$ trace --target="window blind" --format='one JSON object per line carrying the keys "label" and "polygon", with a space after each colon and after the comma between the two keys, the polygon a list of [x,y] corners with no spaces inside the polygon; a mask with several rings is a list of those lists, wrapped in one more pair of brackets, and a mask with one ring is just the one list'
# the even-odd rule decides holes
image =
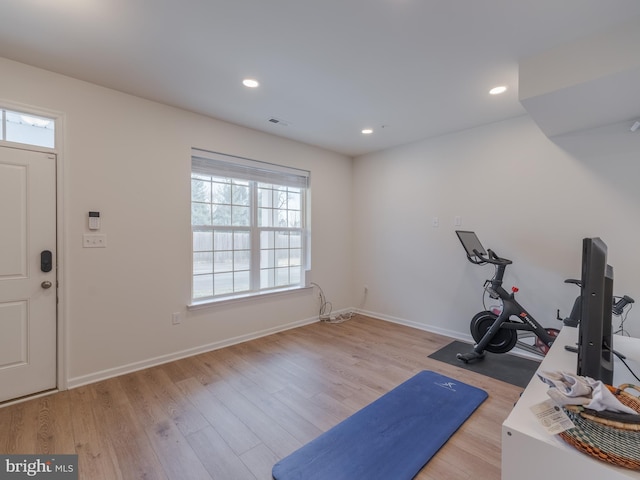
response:
{"label": "window blind", "polygon": [[214,152],[197,149],[192,149],[192,173],[224,177],[228,177],[298,188],[307,188],[309,181],[309,172],[304,170],[272,164],[265,162]]}

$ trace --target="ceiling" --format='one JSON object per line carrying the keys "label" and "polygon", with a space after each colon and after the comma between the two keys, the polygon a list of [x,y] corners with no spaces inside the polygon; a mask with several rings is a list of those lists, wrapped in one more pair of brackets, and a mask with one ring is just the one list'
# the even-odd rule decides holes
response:
{"label": "ceiling", "polygon": [[[640,2],[633,0],[173,0],[2,0],[0,7],[0,56],[265,132],[355,156],[524,114],[525,110],[518,100],[518,61],[640,16]],[[258,79],[261,87],[249,90],[240,83],[246,76]],[[509,90],[500,96],[488,96],[489,88],[505,84]],[[372,135],[362,135],[362,128],[373,128]]]}

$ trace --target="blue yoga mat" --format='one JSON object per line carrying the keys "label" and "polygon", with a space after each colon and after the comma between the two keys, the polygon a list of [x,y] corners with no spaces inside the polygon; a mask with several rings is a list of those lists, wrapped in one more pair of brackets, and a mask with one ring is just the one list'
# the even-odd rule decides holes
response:
{"label": "blue yoga mat", "polygon": [[485,391],[431,371],[422,371],[372,403],[280,461],[274,465],[272,472],[274,480],[395,480],[412,479],[488,396]]}

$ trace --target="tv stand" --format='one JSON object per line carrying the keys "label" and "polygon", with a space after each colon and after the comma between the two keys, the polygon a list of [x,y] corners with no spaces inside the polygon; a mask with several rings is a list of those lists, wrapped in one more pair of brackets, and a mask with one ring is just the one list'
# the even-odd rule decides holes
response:
{"label": "tv stand", "polygon": [[[555,435],[549,435],[531,412],[530,407],[548,399],[548,385],[534,376],[502,426],[502,480],[538,480],[542,478],[570,480],[583,480],[593,478],[601,478],[609,480],[640,480],[640,471],[634,471],[602,462],[580,452]],[[576,354],[565,349],[576,345],[578,334],[577,328],[564,326],[538,369],[540,371],[563,371],[575,373],[577,360]],[[614,336],[614,348],[626,357],[626,361],[636,373],[640,373],[640,339],[618,336]],[[616,358],[614,365],[614,386],[626,383],[638,383],[622,363]]]}

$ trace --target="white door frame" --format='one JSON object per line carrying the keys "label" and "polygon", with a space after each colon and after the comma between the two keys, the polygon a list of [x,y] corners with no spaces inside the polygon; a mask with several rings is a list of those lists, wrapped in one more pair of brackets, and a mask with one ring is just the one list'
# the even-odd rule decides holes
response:
{"label": "white door frame", "polygon": [[[68,389],[68,328],[66,304],[67,304],[66,271],[67,245],[66,241],[68,228],[65,219],[66,205],[65,200],[66,196],[65,185],[66,159],[64,153],[64,112],[43,109],[35,106],[17,103],[0,98],[0,107],[55,119],[55,149],[48,148],[10,142],[0,140],[0,145],[25,150],[47,153],[52,153],[56,155],[56,255],[57,303],[56,308],[57,328],[57,391]],[[56,390],[46,392],[12,401],[5,402],[3,406],[50,394]]]}

